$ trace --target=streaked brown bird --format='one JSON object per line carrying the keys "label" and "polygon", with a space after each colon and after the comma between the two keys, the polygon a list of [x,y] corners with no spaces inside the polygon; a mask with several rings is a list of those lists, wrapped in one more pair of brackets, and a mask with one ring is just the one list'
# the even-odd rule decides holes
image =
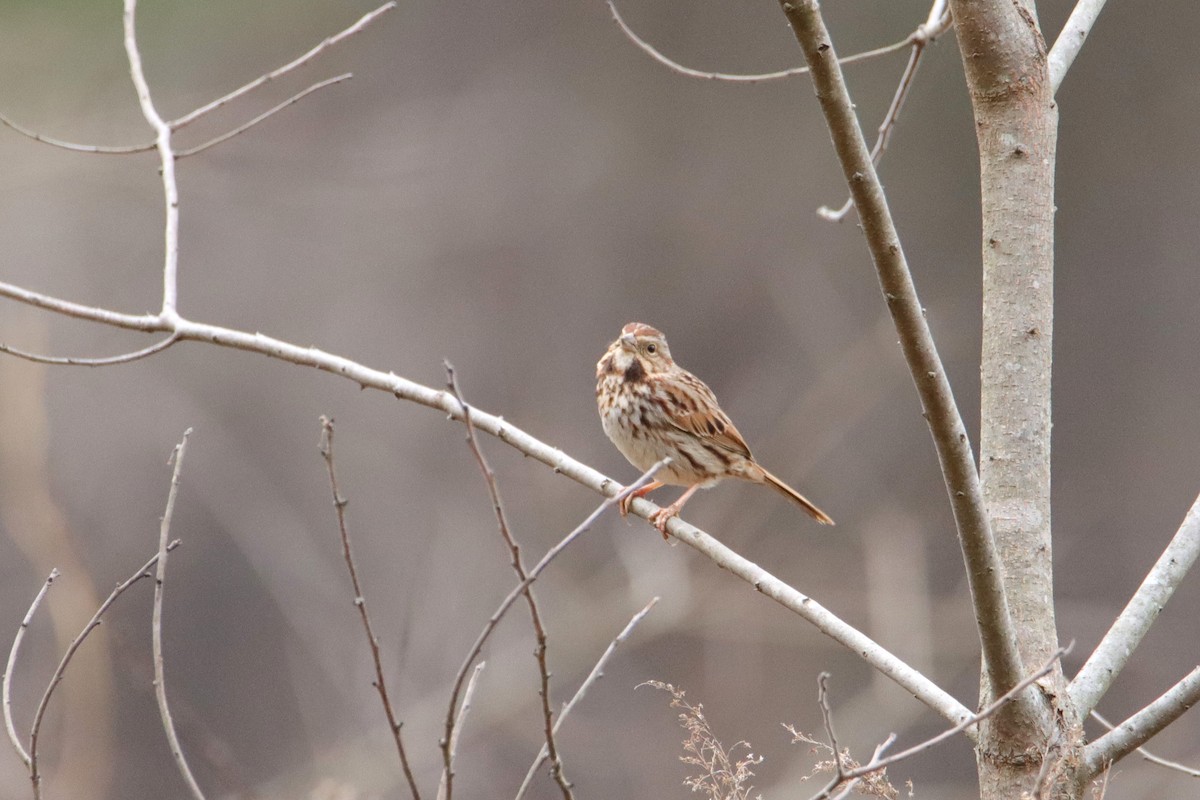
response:
{"label": "streaked brown bird", "polygon": [[758,464],[737,429],[720,407],[714,394],[706,384],[673,361],[664,334],[647,324],[628,323],[597,364],[597,400],[604,432],[631,464],[643,472],[665,457],[670,457],[672,462],[659,471],[656,480],[632,494],[622,502],[621,512],[625,515],[632,500],[667,484],[689,487],[677,501],[655,513],[650,520],[666,539],[666,525],[699,488],[706,488],[731,476],[770,486],[799,505],[820,524],[833,525],[833,520],[813,503]]}

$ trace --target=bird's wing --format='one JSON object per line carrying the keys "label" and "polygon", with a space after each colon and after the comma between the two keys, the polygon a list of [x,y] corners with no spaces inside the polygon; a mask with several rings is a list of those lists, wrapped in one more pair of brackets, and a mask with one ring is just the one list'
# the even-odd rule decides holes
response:
{"label": "bird's wing", "polygon": [[678,385],[668,386],[668,392],[671,396],[670,419],[676,427],[722,449],[747,459],[753,458],[745,441],[728,416],[721,410],[714,394],[707,385],[690,373],[683,372]]}

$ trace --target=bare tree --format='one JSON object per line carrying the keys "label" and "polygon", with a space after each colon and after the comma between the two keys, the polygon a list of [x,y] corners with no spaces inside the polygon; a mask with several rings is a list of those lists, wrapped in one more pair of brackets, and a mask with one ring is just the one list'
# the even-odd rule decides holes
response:
{"label": "bare tree", "polygon": [[[865,764],[843,765],[824,683],[820,697],[836,771],[821,797],[845,794],[856,781],[960,733],[973,742],[982,800],[1032,797],[1077,800],[1119,760],[1146,743],[1200,698],[1200,667],[1114,728],[1090,741],[1084,725],[1200,552],[1200,500],[1193,506],[1169,546],[1110,630],[1072,680],[1064,674],[1054,606],[1050,485],[1051,380],[1053,325],[1055,175],[1058,116],[1055,94],[1104,3],[1081,0],[1052,48],[1047,45],[1032,0],[935,0],[924,22],[907,38],[870,55],[908,48],[911,56],[874,147],[869,147],[845,81],[837,49],[816,0],[780,0],[807,67],[748,77],[680,67],[635,34],[611,5],[618,22],[635,43],[674,70],[705,80],[760,81],[809,73],[933,441],[961,546],[981,657],[979,700],[970,704],[787,581],[687,522],[674,518],[666,529],[674,537],[863,659],[952,726],[943,734],[888,757],[889,738]],[[178,160],[225,142],[298,100],[347,76],[325,79],[198,147],[180,148],[175,133],[198,119],[305,64],[372,23],[395,4],[387,3],[291,62],[172,121],[164,116],[146,78],[135,22],[136,0],[125,0],[124,44],[142,115],[154,134],[154,143],[115,148],[60,142],[0,116],[6,126],[41,143],[88,153],[157,153],[165,218],[160,308],[152,313],[129,313],[0,282],[0,297],[85,322],[160,336],[151,346],[104,358],[51,357],[0,344],[0,350],[35,362],[104,367],[148,358],[191,340],[320,370],[444,414],[465,426],[517,583],[473,644],[454,681],[440,734],[440,796],[452,796],[455,751],[482,665],[477,659],[504,612],[524,596],[535,636],[541,739],[530,777],[545,758],[558,795],[581,796],[566,777],[559,728],[573,701],[554,719],[545,617],[531,586],[549,563],[609,506],[652,478],[653,470],[628,487],[498,415],[466,404],[452,376],[449,389],[437,389],[366,363],[242,328],[193,319],[180,312],[180,224]],[[975,120],[980,165],[982,312],[981,391],[979,461],[928,321],[877,168],[926,46],[953,23]],[[483,432],[606,498],[594,514],[528,570],[476,432]],[[385,688],[385,666],[354,561],[331,450],[332,423],[326,423],[324,446],[342,545],[389,729],[411,795],[426,776],[399,737],[403,704]],[[172,751],[193,795],[202,796],[168,712],[162,667],[162,581],[168,553],[168,527],[178,484],[178,464],[157,550],[154,652],[159,705]],[[17,631],[4,679],[4,707],[9,738],[39,793],[41,777],[35,759],[40,707],[32,744],[26,748],[14,724],[10,691],[19,646],[53,573]],[[648,519],[659,507],[645,498],[632,502],[632,513]],[[644,614],[643,610],[612,644],[592,673]],[[89,626],[74,643],[49,689],[53,687]],[[714,740],[703,716],[703,742]]]}

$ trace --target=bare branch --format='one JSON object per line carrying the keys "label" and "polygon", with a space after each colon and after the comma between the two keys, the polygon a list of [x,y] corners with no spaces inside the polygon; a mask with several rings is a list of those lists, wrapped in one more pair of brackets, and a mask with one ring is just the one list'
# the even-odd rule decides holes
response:
{"label": "bare branch", "polygon": [[[1160,757],[1139,746],[1136,750],[1147,761],[1182,773],[1193,777],[1200,778],[1200,769],[1196,769],[1183,764]],[[1111,731],[1116,727],[1103,716],[1097,712],[1093,710],[1090,715]]]}
{"label": "bare branch", "polygon": [[[479,467],[485,481],[500,534],[509,552],[511,565],[519,581],[524,582],[527,576],[520,548],[510,530],[494,473],[487,461],[477,440],[469,406],[466,402],[458,385],[454,369],[449,361],[444,361],[448,379],[448,387],[463,408],[467,443]],[[565,800],[573,800],[570,784],[563,771],[563,765],[554,736],[553,713],[550,692],[550,673],[547,662],[547,635],[532,588],[527,586],[524,592],[536,638],[535,657],[538,665],[544,734],[548,753],[552,766],[552,773],[562,792]],[[450,799],[452,775],[447,764],[446,775],[446,800]]]}
{"label": "bare branch", "polygon": [[133,362],[162,351],[168,348],[178,341],[178,336],[172,335],[155,344],[137,351],[114,356],[98,358],[56,357],[42,355],[20,350],[0,342],[0,352],[4,352],[32,362],[56,365],[97,367],[104,366],[109,366]]}
{"label": "bare branch", "polygon": [[353,556],[345,513],[348,502],[341,494],[337,480],[333,450],[334,422],[332,418],[324,416],[320,418],[322,432],[319,449],[326,464],[345,562],[349,572],[354,593],[354,604],[358,610],[371,652],[376,677],[373,684],[379,694],[390,732],[394,740],[405,777],[414,800],[421,800],[418,788],[408,760],[401,733],[402,723],[397,719],[387,691],[378,639],[374,634]]}
{"label": "bare branch", "polygon": [[123,146],[110,146],[82,144],[58,139],[41,134],[16,122],[7,116],[0,114],[0,123],[21,135],[38,142],[74,152],[110,155],[121,155],[148,152],[155,148],[154,142],[139,145]]}
{"label": "bare branch", "polygon": [[239,126],[198,146],[179,151],[175,158],[180,159],[197,154],[222,143],[246,131],[282,110],[298,102],[309,95],[323,88],[343,82],[353,77],[351,73],[344,74],[318,82]]}
{"label": "bare branch", "polygon": [[1118,725],[1115,729],[1087,745],[1084,750],[1084,763],[1085,775],[1092,778],[1143,744],[1178,718],[1200,699],[1200,666],[1196,668],[1154,701]]}
{"label": "bare branch", "polygon": [[[2,682],[3,710],[6,730],[11,744],[26,767],[32,767],[32,760],[30,755],[24,748],[16,731],[12,715],[11,698],[11,683],[21,643],[36,611],[53,582],[60,574],[57,568],[53,568],[32,602],[13,640]],[[37,792],[37,783],[35,779],[33,791]]]}
{"label": "bare branch", "polygon": [[1195,562],[1200,551],[1200,496],[1198,496],[1170,542],[1117,619],[1070,684],[1069,689],[1071,700],[1082,718],[1092,711],[1117,677],[1140,642]]}
{"label": "bare branch", "polygon": [[1048,55],[1047,62],[1052,92],[1055,95],[1065,77],[1102,9],[1106,0],[1078,0],[1073,10]]}
{"label": "bare branch", "polygon": [[[174,466],[168,498],[160,526],[159,545],[155,575],[155,588],[152,618],[152,645],[155,694],[163,726],[171,752],[179,770],[193,797],[197,800],[205,800],[204,795],[194,777],[183,753],[169,708],[166,695],[164,662],[162,640],[162,613],[166,564],[169,550],[168,536],[179,488],[182,464],[191,428],[184,432],[182,440],[173,451]],[[126,0],[128,9],[135,0]]]}
{"label": "bare branch", "polygon": [[472,702],[479,676],[486,665],[486,661],[481,661],[476,664],[463,694],[462,702],[459,708],[449,746],[450,769],[443,769],[439,783],[437,800],[448,800],[450,788],[450,778],[461,732],[471,707]]}
{"label": "bare branch", "polygon": [[[648,483],[656,472],[668,463],[670,459],[663,459],[654,465],[634,483],[616,492],[602,503],[578,526],[545,554],[542,558],[528,573],[527,577],[511,590],[489,619],[472,646],[457,674],[452,688],[441,741],[444,769],[448,775],[447,787],[453,778],[451,752],[455,721],[455,712],[465,676],[478,656],[491,633],[511,606],[537,578],[553,559],[592,525],[607,508],[623,499]],[[473,411],[472,416],[478,416],[479,412]]]}
{"label": "bare branch", "polygon": [[[612,17],[625,36],[636,46],[652,58],[675,72],[689,77],[739,83],[753,83],[769,81],[807,73],[810,67],[799,67],[767,73],[753,74],[735,74],[703,71],[688,67],[670,59],[641,37],[629,26],[619,13],[614,0],[606,0]],[[845,64],[861,61],[898,51],[912,43],[917,32],[905,39],[876,49],[859,53],[840,59],[840,63]]]}
{"label": "bare branch", "polygon": [[156,148],[159,154],[161,180],[163,186],[165,210],[163,288],[162,314],[174,315],[177,301],[178,238],[179,224],[179,199],[175,171],[175,159],[171,142],[172,129],[156,110],[144,72],[137,43],[135,23],[137,0],[124,0],[124,44],[132,78],[144,118],[156,134]]}
{"label": "bare branch", "polygon": [[[927,46],[950,27],[952,18],[944,0],[934,0],[929,17],[909,38],[912,45],[909,59],[903,72],[890,105],[878,129],[876,140],[871,150],[872,163],[878,166],[887,147],[913,83],[917,69]],[[828,221],[841,222],[853,206],[853,198],[848,198],[840,209],[834,210],[822,205],[816,213]]]}
{"label": "bare branch", "polygon": [[[38,775],[38,745],[41,727],[51,698],[56,688],[63,679],[65,672],[76,652],[91,632],[101,624],[103,615],[119,596],[141,579],[150,577],[150,569],[159,561],[157,552],[148,562],[126,580],[117,585],[77,636],[70,643],[51,678],[35,712],[30,737],[30,765],[32,774]],[[167,545],[167,551],[171,551],[180,545],[180,540],[176,539]],[[40,774],[36,781],[40,785]]]}
{"label": "bare branch", "polygon": [[969,438],[914,286],[904,252],[817,3],[813,0],[781,0],[781,6],[804,52],[836,150],[853,197],[886,300],[933,437],[954,515],[964,556],[986,668],[995,693],[1002,694],[1020,681],[1024,672],[1003,581],[1004,571],[996,547]]}
{"label": "bare branch", "polygon": [[[658,602],[660,598],[656,596],[649,603],[633,616],[624,628],[608,646],[570,701],[563,708],[554,726],[554,731],[556,735],[567,717],[593,684],[603,676],[603,669],[618,645],[624,642],[631,634],[633,630]],[[545,761],[548,755],[547,746],[543,745],[527,773],[513,800],[521,800],[531,784],[537,771]]]}
{"label": "bare branch", "polygon": [[[353,381],[362,387],[383,390],[400,399],[437,409],[453,420],[462,420],[462,407],[452,395],[315,348],[304,348],[267,335],[159,315],[130,315],[76,303],[0,282],[0,295],[74,318],[86,319],[121,328],[151,332],[160,331],[175,332],[181,340],[197,341],[259,354],[302,366],[312,367]],[[953,723],[970,716],[970,710],[918,671],[816,602],[687,522],[674,519],[668,528],[676,537],[764,593],[855,652],[926,705]],[[623,491],[618,483],[497,416],[474,408],[471,415],[474,426],[548,466],[555,471],[609,498]],[[633,511],[645,519],[658,510],[658,505],[641,498],[632,504]]]}
{"label": "bare branch", "polygon": [[826,729],[835,745],[835,762],[839,773],[838,778],[810,800],[826,800],[842,781],[858,778],[883,769],[931,748],[990,717],[1040,679],[1052,671],[1061,657],[1071,651],[1073,642],[1067,646],[1060,648],[1035,672],[1025,678],[982,710],[943,732],[918,744],[885,758],[880,758],[881,750],[877,749],[876,754],[869,763],[857,768],[843,771],[832,735],[827,702],[824,697],[824,684],[822,683],[822,712],[826,720]]}
{"label": "bare branch", "polygon": [[352,25],[338,34],[328,37],[298,58],[187,114],[168,123],[171,130],[178,130],[222,106],[312,61],[328,49],[360,32],[386,12],[396,7],[396,2],[392,0],[365,15]]}

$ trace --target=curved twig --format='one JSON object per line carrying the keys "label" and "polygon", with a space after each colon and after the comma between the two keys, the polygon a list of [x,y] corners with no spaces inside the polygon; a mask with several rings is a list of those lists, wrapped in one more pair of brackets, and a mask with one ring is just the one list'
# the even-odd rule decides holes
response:
{"label": "curved twig", "polygon": [[[9,740],[24,764],[32,769],[32,757],[24,748],[16,731],[12,715],[11,700],[11,682],[21,643],[36,611],[53,582],[60,574],[57,568],[53,568],[32,602],[13,640],[2,682],[3,710],[5,725]],[[34,785],[36,793],[37,782],[35,780]]]}
{"label": "curved twig", "polygon": [[181,150],[176,153],[177,160],[203,152],[232,138],[246,131],[286,108],[296,103],[307,96],[323,88],[343,82],[352,78],[352,72],[344,74],[318,82],[248,121],[229,131],[204,143],[188,149]]}
{"label": "curved twig", "polygon": [[155,147],[155,143],[151,142],[139,145],[121,146],[92,145],[76,143],[47,136],[24,126],[18,123],[7,116],[0,114],[0,123],[17,133],[32,140],[58,148],[74,152],[108,155],[125,155],[152,151]]}
{"label": "curved twig", "polygon": [[180,338],[173,334],[155,344],[137,351],[108,357],[93,358],[63,357],[48,356],[20,350],[0,342],[0,352],[8,353],[19,358],[37,363],[56,365],[97,367],[130,363],[162,351],[176,343]]}
{"label": "curved twig", "polygon": [[[159,561],[157,552],[150,560],[131,576],[116,587],[99,607],[90,620],[68,646],[49,682],[35,712],[31,732],[30,759],[32,763],[32,770],[36,772],[37,752],[40,730],[53,693],[64,677],[66,670],[78,649],[93,630],[100,625],[102,616],[124,592],[141,579],[150,577],[149,569]],[[167,544],[167,552],[172,551],[182,543],[178,538]]]}
{"label": "curved twig", "polygon": [[[159,545],[155,575],[155,587],[152,618],[152,647],[155,695],[162,723],[171,753],[179,771],[195,800],[206,800],[191,770],[183,753],[169,708],[166,693],[162,633],[162,621],[165,572],[169,550],[168,536],[180,483],[182,463],[191,429],[184,431],[182,440],[175,448],[172,455],[174,466],[167,500],[160,526]],[[136,0],[126,0],[128,4],[133,4]]]}
{"label": "curved twig", "polygon": [[[637,34],[626,22],[619,13],[614,0],[606,0],[612,17],[625,36],[636,46],[652,58],[675,72],[690,77],[736,83],[753,83],[770,81],[808,73],[809,67],[797,67],[773,72],[756,74],[734,74],[704,71],[685,66],[669,58]],[[839,59],[839,63],[847,64],[885,55],[902,49],[914,41],[915,33],[903,40],[871,50],[855,54]]]}

